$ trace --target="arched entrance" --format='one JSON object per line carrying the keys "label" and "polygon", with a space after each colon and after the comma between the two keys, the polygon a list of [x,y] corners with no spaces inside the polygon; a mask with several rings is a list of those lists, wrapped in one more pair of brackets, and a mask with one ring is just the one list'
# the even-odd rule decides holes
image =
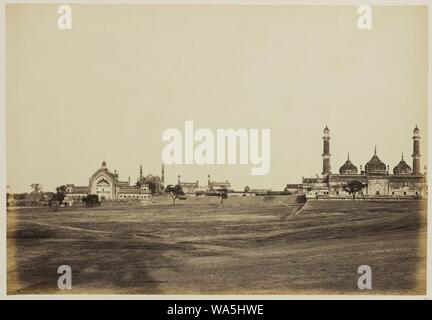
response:
{"label": "arched entrance", "polygon": [[110,200],[111,198],[112,191],[112,187],[108,180],[107,180],[103,178],[99,180],[98,180],[96,184],[96,193],[98,196],[100,200]]}

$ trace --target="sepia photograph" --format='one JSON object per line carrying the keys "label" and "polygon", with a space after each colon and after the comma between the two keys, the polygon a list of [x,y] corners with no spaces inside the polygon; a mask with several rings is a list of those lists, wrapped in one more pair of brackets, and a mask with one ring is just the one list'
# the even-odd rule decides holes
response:
{"label": "sepia photograph", "polygon": [[[6,200],[4,218],[6,229],[7,295],[112,295],[181,296],[234,295],[279,297],[312,296],[427,296],[428,193],[428,114],[429,26],[427,5],[323,5],[279,4],[95,3],[65,3],[8,3],[4,4]],[[176,307],[166,313],[181,315],[187,311]]]}

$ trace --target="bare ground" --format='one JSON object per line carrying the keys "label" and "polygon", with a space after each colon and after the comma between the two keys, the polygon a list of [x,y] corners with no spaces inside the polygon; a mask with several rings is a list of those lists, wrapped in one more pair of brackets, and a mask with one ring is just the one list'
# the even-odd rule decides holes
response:
{"label": "bare ground", "polygon": [[[10,209],[8,213],[8,294],[45,293],[59,293],[57,267],[66,264],[72,268],[73,289],[66,293],[202,294],[426,294],[426,201],[369,202],[365,201],[311,201],[299,211],[301,204],[272,201],[271,205],[247,204],[230,205],[229,198],[226,204],[181,202],[175,206],[164,204],[131,207],[63,208],[56,212],[47,208],[32,208]],[[372,268],[373,290],[366,292],[357,289],[357,268],[361,265],[368,265]]]}

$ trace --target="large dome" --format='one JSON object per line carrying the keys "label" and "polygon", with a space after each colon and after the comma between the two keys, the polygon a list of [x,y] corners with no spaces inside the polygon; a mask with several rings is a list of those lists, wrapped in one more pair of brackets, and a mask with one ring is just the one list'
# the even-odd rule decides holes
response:
{"label": "large dome", "polygon": [[357,174],[358,170],[356,166],[351,162],[349,158],[349,154],[348,153],[348,157],[345,163],[340,167],[339,172],[341,174]]}
{"label": "large dome", "polygon": [[375,152],[373,157],[371,159],[365,166],[365,170],[367,174],[382,174],[386,173],[386,166],[378,157],[376,153],[376,149],[375,147]]}
{"label": "large dome", "polygon": [[400,162],[395,167],[392,172],[396,175],[412,174],[412,170],[410,166],[405,162],[403,158],[403,154],[402,153],[402,158]]}

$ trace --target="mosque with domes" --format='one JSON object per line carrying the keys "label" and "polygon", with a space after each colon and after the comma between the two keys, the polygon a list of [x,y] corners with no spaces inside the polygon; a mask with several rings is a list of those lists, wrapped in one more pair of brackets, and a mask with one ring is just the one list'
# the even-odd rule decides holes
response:
{"label": "mosque with domes", "polygon": [[370,198],[392,197],[397,198],[418,198],[427,196],[426,167],[421,173],[420,132],[417,125],[413,132],[413,143],[412,168],[404,159],[403,154],[399,163],[395,166],[391,173],[389,166],[380,160],[375,146],[374,154],[370,160],[364,167],[359,169],[353,164],[348,155],[346,162],[339,169],[339,174],[332,173],[330,161],[331,157],[330,150],[330,129],[326,126],[323,133],[323,168],[321,177],[309,178],[302,178],[302,184],[297,187],[309,197],[331,198],[348,197],[352,196],[343,189],[349,183],[353,181],[360,181],[364,187],[357,193],[357,197]]}

